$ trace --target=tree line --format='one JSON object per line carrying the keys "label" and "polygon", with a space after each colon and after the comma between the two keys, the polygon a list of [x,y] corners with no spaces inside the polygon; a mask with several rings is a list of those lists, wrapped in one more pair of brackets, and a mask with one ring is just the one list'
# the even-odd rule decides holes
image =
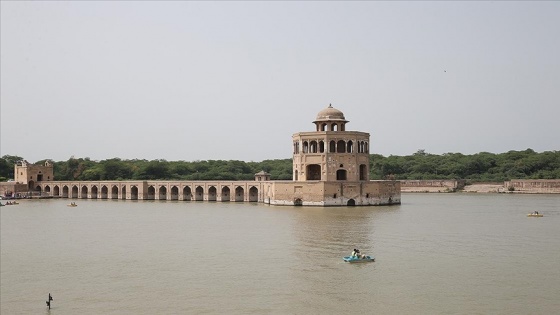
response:
{"label": "tree line", "polygon": [[[496,154],[485,152],[469,155],[459,153],[431,154],[422,149],[411,155],[402,156],[370,154],[370,179],[382,179],[393,178],[398,180],[411,179],[465,179],[471,182],[500,182],[512,179],[560,179],[560,151],[547,151],[540,153],[529,149],[522,151],[512,151]],[[101,180],[253,180],[255,173],[262,171],[270,173],[272,180],[292,180],[292,159],[265,160],[260,162],[248,162],[233,160],[178,161],[154,160],[123,160],[118,158],[96,161],[87,158],[71,158],[66,161],[54,161],[54,179],[60,180],[96,181]],[[14,178],[14,164],[24,158],[18,156],[4,155],[0,160],[0,182]],[[40,160],[34,163],[42,166],[46,160]]]}

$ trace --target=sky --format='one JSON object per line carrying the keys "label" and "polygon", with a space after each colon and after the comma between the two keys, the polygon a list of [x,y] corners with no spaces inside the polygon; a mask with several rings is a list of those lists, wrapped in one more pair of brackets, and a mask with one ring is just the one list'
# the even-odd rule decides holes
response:
{"label": "sky", "polygon": [[256,161],[292,158],[292,134],[314,130],[315,115],[330,104],[343,112],[348,121],[345,129],[370,133],[370,153],[385,155],[409,155],[421,150],[431,154],[492,152],[532,149],[539,152],[560,150],[560,2],[556,1],[433,1],[303,1],[219,1],[215,2],[181,1],[0,1],[0,21],[0,156],[16,154],[32,162],[45,159],[64,162],[71,157],[101,160],[113,158],[179,161],[216,160]]}

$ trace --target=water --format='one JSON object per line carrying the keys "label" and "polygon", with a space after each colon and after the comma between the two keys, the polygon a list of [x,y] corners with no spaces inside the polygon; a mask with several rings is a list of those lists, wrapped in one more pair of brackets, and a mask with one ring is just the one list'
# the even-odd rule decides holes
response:
{"label": "water", "polygon": [[[560,195],[403,194],[403,205],[387,207],[341,208],[276,207],[259,204],[146,201],[78,200],[78,207],[67,207],[69,200],[23,200],[20,205],[1,207],[1,314],[338,314],[352,312],[390,314],[552,314],[560,311]],[[377,258],[375,263],[349,264],[341,260],[356,247]],[[544,218],[527,218],[526,214],[535,210],[545,214]],[[50,292],[53,297],[52,310],[48,310],[45,302]]]}

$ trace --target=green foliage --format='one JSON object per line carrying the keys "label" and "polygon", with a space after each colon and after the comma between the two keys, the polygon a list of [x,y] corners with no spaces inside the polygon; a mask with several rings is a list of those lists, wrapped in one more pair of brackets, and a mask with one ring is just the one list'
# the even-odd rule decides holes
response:
{"label": "green foliage", "polygon": [[408,156],[394,156],[384,157],[380,155],[371,155],[372,166],[370,178],[375,179],[382,179],[392,175],[397,179],[466,179],[470,182],[499,182],[512,179],[560,179],[560,151],[547,151],[539,154],[531,149],[523,151],[511,151],[500,154],[484,152],[471,155],[464,155],[460,153],[447,153],[440,155],[429,154],[422,150]]}
{"label": "green foliage", "polygon": [[[541,153],[528,149],[524,151],[511,151],[499,154],[483,152],[471,155],[464,155],[460,153],[447,153],[440,155],[430,154],[421,149],[409,156],[397,156],[391,155],[387,157],[377,154],[370,154],[370,179],[466,179],[469,183],[478,182],[499,182],[511,179],[560,179],[560,151],[548,151]],[[271,174],[271,180],[292,180],[292,159],[266,160],[259,162],[212,160],[188,162],[184,161],[149,160],[123,160],[116,158],[99,161],[92,161],[88,158],[72,158],[65,161],[54,162],[54,179],[59,180],[169,180],[254,180],[254,174],[263,170]],[[14,165],[22,157],[5,155],[0,160],[0,180],[13,179]],[[43,160],[34,164],[44,164]]]}
{"label": "green foliage", "polygon": [[9,179],[14,179],[14,165],[19,161],[23,160],[23,158],[18,156],[4,155],[0,160],[0,181],[5,181]]}

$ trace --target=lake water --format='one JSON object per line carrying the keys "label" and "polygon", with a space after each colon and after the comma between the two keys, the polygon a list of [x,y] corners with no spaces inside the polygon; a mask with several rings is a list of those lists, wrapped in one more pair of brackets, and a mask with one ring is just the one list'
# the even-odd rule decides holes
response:
{"label": "lake water", "polygon": [[[556,314],[560,311],[560,195],[462,194],[403,194],[401,205],[387,207],[349,208],[277,207],[260,204],[151,201],[76,200],[79,207],[67,207],[69,200],[22,200],[19,205],[1,207],[1,314],[338,314],[358,312],[368,314]],[[377,258],[373,263],[349,264],[342,260],[354,247]],[[545,214],[543,218],[529,218],[525,215],[535,210]],[[45,302],[50,292],[53,297],[52,310],[48,310]]]}

